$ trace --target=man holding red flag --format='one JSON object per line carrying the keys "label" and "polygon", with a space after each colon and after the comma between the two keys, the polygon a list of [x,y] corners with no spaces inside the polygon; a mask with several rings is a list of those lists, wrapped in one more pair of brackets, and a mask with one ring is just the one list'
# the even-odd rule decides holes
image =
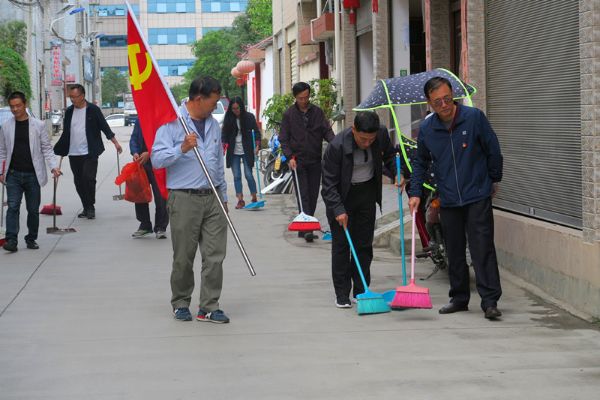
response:
{"label": "man holding red flag", "polygon": [[226,254],[227,230],[227,221],[219,206],[217,197],[204,173],[200,171],[193,150],[197,150],[201,155],[226,210],[227,198],[221,139],[221,131],[217,120],[211,115],[220,97],[221,85],[214,79],[209,77],[197,78],[190,84],[189,99],[183,103],[179,109],[181,117],[194,133],[187,136],[180,121],[174,121],[160,127],[157,133],[151,157],[154,166],[167,169],[167,186],[169,193],[167,204],[171,226],[171,235],[174,254],[171,274],[172,304],[175,319],[183,321],[193,320],[189,308],[194,287],[193,263],[199,245],[202,257],[200,299],[197,320],[218,323],[228,323],[229,319],[219,307],[223,276],[222,264]]}

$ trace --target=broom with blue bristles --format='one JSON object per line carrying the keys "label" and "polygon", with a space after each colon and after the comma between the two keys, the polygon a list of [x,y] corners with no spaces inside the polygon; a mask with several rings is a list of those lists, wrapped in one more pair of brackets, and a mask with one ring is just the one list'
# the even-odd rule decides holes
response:
{"label": "broom with blue bristles", "polygon": [[356,252],[347,228],[344,226],[344,231],[357,267],[365,292],[356,296],[357,302],[357,312],[359,315],[368,314],[384,313],[392,311],[382,295],[371,291],[369,289],[365,278]]}

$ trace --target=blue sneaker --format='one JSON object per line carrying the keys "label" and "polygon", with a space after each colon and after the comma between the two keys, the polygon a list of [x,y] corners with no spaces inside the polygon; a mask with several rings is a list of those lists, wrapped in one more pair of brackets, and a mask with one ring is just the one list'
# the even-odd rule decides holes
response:
{"label": "blue sneaker", "polygon": [[191,321],[192,319],[192,315],[188,307],[181,307],[183,308],[178,308],[173,311],[175,319],[181,321]]}
{"label": "blue sneaker", "polygon": [[212,312],[207,312],[201,309],[200,308],[197,317],[197,321],[204,321],[216,323],[229,323],[230,321],[229,319],[222,310],[216,310]]}

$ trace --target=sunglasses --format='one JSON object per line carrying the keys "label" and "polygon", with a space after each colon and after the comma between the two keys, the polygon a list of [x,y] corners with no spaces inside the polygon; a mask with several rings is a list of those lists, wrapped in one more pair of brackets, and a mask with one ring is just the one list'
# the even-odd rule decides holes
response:
{"label": "sunglasses", "polygon": [[442,106],[442,104],[448,105],[454,102],[453,97],[447,96],[440,99],[437,99],[431,102],[434,107],[438,107]]}

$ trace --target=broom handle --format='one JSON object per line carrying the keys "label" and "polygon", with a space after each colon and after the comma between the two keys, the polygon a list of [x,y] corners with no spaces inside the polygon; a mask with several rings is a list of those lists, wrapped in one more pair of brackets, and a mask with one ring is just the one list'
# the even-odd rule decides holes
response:
{"label": "broom handle", "polygon": [[416,219],[416,210],[414,210],[412,214],[412,222],[411,243],[411,277],[410,282],[414,284],[414,277],[415,255],[415,241]]}
{"label": "broom handle", "polygon": [[[212,190],[217,200],[217,202],[225,218],[238,247],[250,273],[251,276],[255,276],[256,273],[233,224],[229,216],[227,211],[210,175],[207,167],[197,147],[194,147],[193,150],[202,170],[205,175]],[[183,128],[186,135],[192,135],[196,136],[195,132],[190,129],[185,119],[180,114],[178,119]]]}
{"label": "broom handle", "polygon": [[348,229],[344,226],[344,231],[347,239],[358,270],[358,271],[365,290],[365,294],[368,290],[368,286],[365,278],[356,252],[349,233]]}
{"label": "broom handle", "polygon": [[[398,197],[398,201],[400,221],[399,228],[400,226],[400,236],[401,254],[402,272],[402,276],[403,286],[407,285],[406,267],[405,252],[404,222],[404,218],[402,196],[402,192],[400,187],[397,188]],[[396,166],[397,172],[396,179],[400,182],[401,170],[401,163],[400,154],[396,152]]]}
{"label": "broom handle", "polygon": [[[117,152],[117,173],[119,176],[120,172],[120,158],[118,150]],[[119,195],[122,196],[122,191],[121,184],[119,184]]]}
{"label": "broom handle", "polygon": [[293,169],[293,171],[295,179],[296,184],[298,201],[300,208],[301,213],[304,213],[303,210],[302,202],[299,185],[299,181],[297,175],[296,169]]}
{"label": "broom handle", "polygon": [[255,164],[257,179],[258,189],[259,195],[262,201],[263,195],[261,189],[260,183],[259,170],[258,156],[256,153],[256,146],[255,133],[253,128],[252,131],[252,139],[254,156],[255,160]]}

